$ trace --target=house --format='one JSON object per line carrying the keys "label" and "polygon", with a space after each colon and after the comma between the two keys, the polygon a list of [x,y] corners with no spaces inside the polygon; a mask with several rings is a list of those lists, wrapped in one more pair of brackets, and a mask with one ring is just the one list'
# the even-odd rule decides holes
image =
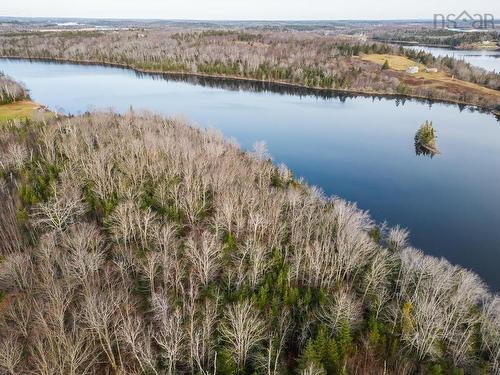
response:
{"label": "house", "polygon": [[411,66],[407,68],[406,72],[410,74],[415,74],[419,72],[419,67],[417,66]]}
{"label": "house", "polygon": [[49,108],[48,107],[44,105],[40,105],[40,106],[36,108],[37,112],[42,113],[49,112]]}

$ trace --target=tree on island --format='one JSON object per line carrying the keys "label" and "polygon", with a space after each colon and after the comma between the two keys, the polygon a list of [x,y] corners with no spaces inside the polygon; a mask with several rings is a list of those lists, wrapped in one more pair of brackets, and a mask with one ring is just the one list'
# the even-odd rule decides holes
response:
{"label": "tree on island", "polygon": [[415,135],[415,147],[417,155],[426,155],[433,156],[439,153],[436,142],[436,138],[437,138],[435,130],[434,130],[432,121],[425,121],[420,127],[417,131]]}

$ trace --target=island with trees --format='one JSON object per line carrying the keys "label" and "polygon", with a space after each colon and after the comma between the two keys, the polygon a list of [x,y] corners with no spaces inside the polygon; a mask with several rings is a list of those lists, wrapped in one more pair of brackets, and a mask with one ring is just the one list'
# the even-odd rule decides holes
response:
{"label": "island with trees", "polygon": [[423,154],[433,156],[439,153],[439,150],[436,143],[436,138],[437,138],[435,130],[431,121],[425,121],[417,131],[415,135],[415,146],[417,155]]}

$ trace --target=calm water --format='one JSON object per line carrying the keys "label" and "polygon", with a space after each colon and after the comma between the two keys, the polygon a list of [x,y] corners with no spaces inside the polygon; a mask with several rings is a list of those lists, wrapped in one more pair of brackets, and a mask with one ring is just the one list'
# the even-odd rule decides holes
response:
{"label": "calm water", "polygon": [[[26,83],[34,100],[59,110],[76,114],[92,109],[109,107],[125,112],[130,106],[157,111],[170,115],[182,115],[194,121],[197,126],[219,128],[228,137],[235,137],[246,150],[257,140],[265,140],[275,161],[286,163],[297,176],[302,176],[310,183],[322,187],[327,194],[340,196],[357,202],[361,208],[369,210],[376,220],[409,227],[413,245],[435,255],[442,256],[476,271],[496,290],[500,290],[500,130],[500,124],[494,116],[448,105],[361,97],[322,97],[295,91],[297,96],[278,88],[255,84],[240,86],[236,83],[194,79],[186,81],[158,76],[139,75],[133,72],[116,68],[8,60],[0,60],[0,70]],[[437,130],[439,147],[442,153],[434,157],[416,156],[413,139],[417,129],[424,120],[432,120]]]}
{"label": "calm water", "polygon": [[433,47],[417,46],[405,46],[405,48],[411,48],[433,54],[434,56],[441,57],[447,56],[459,59],[464,60],[472,65],[480,67],[490,71],[495,71],[496,73],[500,73],[500,51],[476,50],[459,50],[444,48]]}

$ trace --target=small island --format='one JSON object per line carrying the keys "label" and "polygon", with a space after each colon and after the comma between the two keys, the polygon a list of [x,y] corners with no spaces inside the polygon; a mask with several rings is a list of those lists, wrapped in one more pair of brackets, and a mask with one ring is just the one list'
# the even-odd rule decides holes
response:
{"label": "small island", "polygon": [[435,155],[440,153],[436,143],[436,134],[433,125],[431,121],[425,121],[418,130],[415,135],[415,149],[417,155],[427,155],[432,157]]}

